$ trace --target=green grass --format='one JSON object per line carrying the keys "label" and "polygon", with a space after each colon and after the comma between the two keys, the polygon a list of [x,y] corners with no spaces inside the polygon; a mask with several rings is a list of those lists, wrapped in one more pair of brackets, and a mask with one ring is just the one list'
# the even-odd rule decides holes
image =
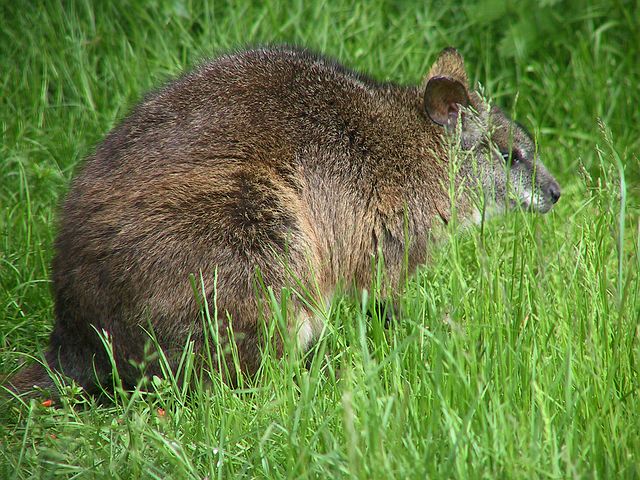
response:
{"label": "green grass", "polygon": [[0,478],[305,478],[640,478],[640,160],[640,57],[640,7],[633,1],[498,2],[490,0],[445,6],[442,2],[386,3],[376,0],[348,7],[346,2],[235,2],[231,5],[176,0],[147,2],[42,2],[41,6],[4,2],[0,9],[0,374],[7,374],[44,346],[54,318],[48,279],[57,208],[78,163],[147,90],[207,57],[248,44],[286,42],[310,46],[381,79],[418,83],[441,48],[453,44],[464,53],[471,78],[483,83],[487,94],[536,132],[544,161],[563,186],[563,198],[548,216],[534,216],[516,212],[463,233],[434,248],[433,260],[412,280],[402,301],[406,314],[387,330],[377,316],[367,318],[360,298],[340,297],[331,306],[326,334],[310,369],[293,356],[278,360],[269,356],[256,383],[234,391],[218,382],[186,392],[177,381],[156,381],[148,393],[118,394],[113,403],[101,404],[74,395],[72,387],[56,409],[36,403],[4,405],[0,425]]}

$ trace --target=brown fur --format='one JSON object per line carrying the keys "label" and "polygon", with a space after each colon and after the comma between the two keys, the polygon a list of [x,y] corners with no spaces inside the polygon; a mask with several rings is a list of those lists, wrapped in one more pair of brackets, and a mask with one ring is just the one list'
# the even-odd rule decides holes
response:
{"label": "brown fur", "polygon": [[[499,159],[483,142],[489,133],[489,124],[512,125],[501,112],[489,112],[480,96],[467,91],[469,85],[460,54],[450,48],[441,54],[420,88],[378,83],[325,58],[298,49],[272,48],[242,52],[212,61],[148,96],[99,146],[74,181],[63,208],[53,268],[56,322],[45,358],[52,368],[70,376],[89,390],[108,379],[110,367],[95,330],[110,332],[120,373],[127,383],[134,383],[139,372],[129,366],[129,360],[141,360],[149,324],[168,353],[179,352],[189,334],[200,352],[204,344],[198,304],[189,281],[189,274],[202,275],[210,304],[216,288],[221,338],[227,338],[228,317],[232,318],[241,367],[246,373],[253,374],[260,364],[259,291],[256,287],[256,271],[276,295],[299,279],[313,291],[321,304],[332,296],[339,282],[367,289],[372,281],[372,255],[383,254],[390,293],[394,291],[405,274],[424,261],[436,228],[449,218],[450,202],[446,187],[449,171],[447,132],[456,124],[440,124],[430,118],[423,102],[427,95],[437,110],[457,114],[464,107],[462,145],[482,165],[489,182]],[[293,300],[288,331],[294,338],[301,327],[310,331],[299,341],[305,345],[323,326],[312,309],[300,301]],[[52,386],[41,367],[32,365],[16,376],[12,383],[17,391],[27,390],[31,385]],[[470,217],[474,209],[470,196],[459,199],[461,216]],[[444,78],[437,90],[429,91],[429,79]],[[463,85],[464,96],[451,94],[450,85]],[[153,364],[146,373],[159,373]],[[460,175],[473,176],[467,167]]]}

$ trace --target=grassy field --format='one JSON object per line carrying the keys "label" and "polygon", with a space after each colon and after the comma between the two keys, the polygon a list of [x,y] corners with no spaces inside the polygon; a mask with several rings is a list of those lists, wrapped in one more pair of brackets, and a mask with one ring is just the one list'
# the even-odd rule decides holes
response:
{"label": "grassy field", "polygon": [[70,386],[55,409],[36,401],[3,403],[0,415],[0,478],[364,478],[640,478],[640,108],[640,8],[635,1],[578,1],[468,2],[360,2],[321,1],[200,3],[190,0],[93,2],[88,1],[26,3],[2,1],[0,20],[0,374],[7,374],[44,346],[54,318],[48,277],[58,207],[77,165],[146,91],[207,57],[250,44],[285,42],[312,47],[383,80],[418,83],[441,48],[454,44],[465,56],[470,77],[484,85],[486,93],[536,134],[545,163],[563,185],[563,197],[545,217],[515,212],[463,233],[434,248],[433,260],[411,281],[402,303],[406,313],[387,330],[378,315],[367,316],[361,298],[340,297],[330,307],[327,331],[309,368],[293,355],[280,360],[269,357],[255,383],[233,390],[218,382],[187,392],[177,380],[155,381],[149,393],[118,393],[111,404],[83,398]]}

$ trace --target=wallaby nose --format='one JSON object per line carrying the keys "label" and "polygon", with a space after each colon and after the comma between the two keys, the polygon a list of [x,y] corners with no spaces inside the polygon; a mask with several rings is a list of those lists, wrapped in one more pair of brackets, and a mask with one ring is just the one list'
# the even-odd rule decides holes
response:
{"label": "wallaby nose", "polygon": [[558,184],[554,183],[549,188],[549,194],[551,197],[553,203],[556,204],[559,199],[561,195],[561,193],[560,188]]}

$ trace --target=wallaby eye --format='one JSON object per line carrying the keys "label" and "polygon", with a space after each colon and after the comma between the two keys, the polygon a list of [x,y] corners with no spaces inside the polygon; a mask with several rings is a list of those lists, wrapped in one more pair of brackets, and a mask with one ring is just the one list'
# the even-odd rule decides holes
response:
{"label": "wallaby eye", "polygon": [[[519,159],[517,152],[513,149],[511,152],[511,163],[514,164],[518,163]],[[506,151],[507,152],[503,151],[501,154],[506,164],[507,162],[508,164],[509,160],[510,152]]]}

